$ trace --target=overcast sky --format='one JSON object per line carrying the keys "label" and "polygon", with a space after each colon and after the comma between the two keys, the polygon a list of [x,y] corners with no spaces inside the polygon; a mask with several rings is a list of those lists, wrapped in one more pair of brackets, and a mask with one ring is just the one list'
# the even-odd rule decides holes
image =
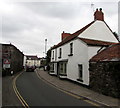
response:
{"label": "overcast sky", "polygon": [[[34,2],[31,1],[27,2],[1,2],[0,5],[0,13],[2,13],[2,16],[0,20],[0,27],[2,28],[2,32],[0,32],[2,36],[2,40],[0,37],[0,43],[12,43],[26,55],[39,55],[37,56],[42,57],[46,54],[42,53],[45,52],[45,39],[47,39],[47,50],[54,45],[61,41],[61,33],[64,31],[68,33],[73,33],[80,29],[84,26],[93,21],[94,19],[93,15],[96,8],[102,8],[104,13],[106,23],[109,25],[112,30],[118,33],[118,4],[117,0],[113,2],[112,1],[108,1],[104,2],[100,0],[98,1],[100,2],[92,1],[92,0],[88,2],[83,2],[80,0],[69,1],[61,2],[56,2],[48,1],[48,0],[45,2]],[[93,5],[95,6],[91,7],[91,3],[95,4]]]}

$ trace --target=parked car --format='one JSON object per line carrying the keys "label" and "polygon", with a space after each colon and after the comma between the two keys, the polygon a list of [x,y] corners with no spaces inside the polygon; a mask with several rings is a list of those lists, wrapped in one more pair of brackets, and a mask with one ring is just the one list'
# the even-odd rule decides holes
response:
{"label": "parked car", "polygon": [[26,66],[25,70],[27,71],[25,72],[35,72],[33,71],[37,68],[34,66]]}

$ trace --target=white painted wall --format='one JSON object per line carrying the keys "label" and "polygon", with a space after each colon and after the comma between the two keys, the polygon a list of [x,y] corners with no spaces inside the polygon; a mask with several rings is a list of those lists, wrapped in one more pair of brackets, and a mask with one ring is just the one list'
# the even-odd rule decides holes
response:
{"label": "white painted wall", "polygon": [[100,51],[104,50],[106,47],[103,47],[102,50],[100,46],[88,46],[88,59],[90,59],[94,56],[96,55],[98,50],[101,49]]}
{"label": "white painted wall", "polygon": [[[51,59],[51,62],[55,61],[57,62],[68,59],[67,68],[67,78],[80,83],[87,85],[89,85],[89,74],[88,67],[89,69],[88,58],[88,46],[82,41],[78,39],[74,40],[72,40],[72,41],[61,46],[57,48],[56,47],[56,52],[57,56],[56,60]],[[82,64],[83,66],[83,82],[77,81],[77,80],[79,77],[78,68],[78,64]],[[68,56],[70,53],[70,43],[73,43],[73,56]],[[60,59],[58,58],[59,56],[59,48],[62,48],[62,55]],[[56,69],[55,72],[56,74],[57,69],[55,68]],[[55,48],[54,51],[55,53]],[[56,66],[57,68],[57,65]]]}
{"label": "white painted wall", "polygon": [[[88,67],[89,69],[88,58],[88,46],[80,40],[79,39],[75,39],[77,40],[74,40],[73,45],[74,47],[73,56],[70,56],[69,59],[68,63],[68,67],[67,70],[68,68],[67,78],[72,79],[70,80],[76,81],[83,84],[88,85],[89,85],[89,74]],[[76,80],[79,78],[78,68],[78,64],[82,64],[83,66],[83,82],[80,82]]]}
{"label": "white painted wall", "polygon": [[23,65],[24,67],[26,63],[26,58],[27,60],[26,56],[24,56]]}
{"label": "white painted wall", "polygon": [[[54,49],[51,51],[51,62],[53,62],[56,61],[55,57],[56,57],[56,49]],[[53,51],[54,51],[54,54],[53,54]],[[53,56],[54,55],[54,57]],[[53,59],[54,58],[54,59]]]}
{"label": "white painted wall", "polygon": [[41,63],[41,60],[27,60],[26,59],[27,63],[26,65],[31,66],[35,66],[39,67]]}
{"label": "white painted wall", "polygon": [[102,47],[96,46],[88,46],[88,59],[92,59],[90,58],[97,54],[97,51]]}
{"label": "white painted wall", "polygon": [[113,34],[106,25],[103,21],[100,21],[98,20],[96,21],[82,33],[78,36],[80,37],[90,39],[99,40],[111,42],[118,42],[114,35]]}

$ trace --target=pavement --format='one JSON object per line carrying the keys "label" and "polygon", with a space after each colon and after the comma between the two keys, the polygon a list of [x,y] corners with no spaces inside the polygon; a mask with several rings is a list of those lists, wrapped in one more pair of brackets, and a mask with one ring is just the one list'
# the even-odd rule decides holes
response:
{"label": "pavement", "polygon": [[58,88],[59,89],[64,90],[71,93],[84,98],[85,99],[87,99],[100,104],[101,106],[103,105],[107,106],[120,108],[120,99],[115,98],[107,96],[101,94],[91,90],[86,87],[80,85],[80,84],[72,82],[72,81],[67,80],[58,78],[57,76],[49,75],[47,71],[43,71],[43,70],[38,69],[36,70],[42,80],[46,81],[50,84]]}
{"label": "pavement", "polygon": [[13,92],[13,87],[12,82],[14,77],[20,73],[18,73],[12,76],[8,76],[2,77],[2,98],[1,96],[2,100],[2,107],[10,107],[14,108],[15,107],[16,108],[17,106],[20,107],[21,105],[21,103],[20,102],[15,94],[14,90]]}

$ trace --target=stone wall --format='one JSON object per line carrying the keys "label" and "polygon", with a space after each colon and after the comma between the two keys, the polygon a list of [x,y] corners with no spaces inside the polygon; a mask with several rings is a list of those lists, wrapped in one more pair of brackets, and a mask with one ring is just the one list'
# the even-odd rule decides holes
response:
{"label": "stone wall", "polygon": [[120,61],[118,62],[92,62],[88,65],[90,65],[89,71],[90,69],[90,89],[91,89],[98,92],[103,94],[106,95],[114,97],[120,98]]}
{"label": "stone wall", "polygon": [[10,62],[10,68],[5,69],[5,71],[3,68],[2,72],[4,75],[8,74],[9,75],[11,70],[15,71],[13,72],[15,73],[21,71],[23,68],[23,58],[24,56],[22,52],[13,45],[9,44],[2,44],[2,59],[1,57],[2,61],[2,67],[3,65],[3,59],[8,59]]}

